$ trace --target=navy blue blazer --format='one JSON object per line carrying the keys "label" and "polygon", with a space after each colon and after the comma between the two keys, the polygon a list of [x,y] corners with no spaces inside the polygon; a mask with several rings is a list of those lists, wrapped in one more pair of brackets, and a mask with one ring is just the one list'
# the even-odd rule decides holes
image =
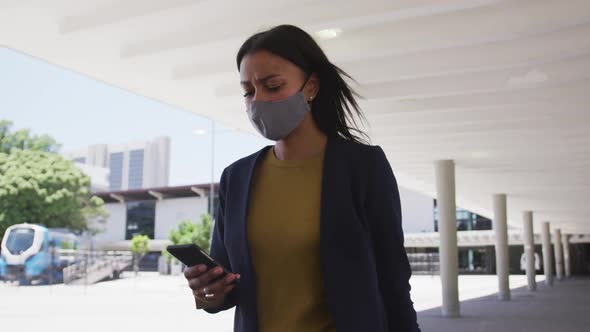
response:
{"label": "navy blue blazer", "polygon": [[[354,143],[338,138],[328,138],[324,157],[321,196],[320,227],[320,255],[324,280],[326,301],[330,309],[337,332],[368,332],[419,331],[416,315],[410,296],[409,281],[411,270],[403,244],[400,201],[396,179],[381,147]],[[254,332],[258,330],[255,275],[249,254],[246,226],[252,176],[257,163],[270,147],[268,146],[254,154],[239,160],[225,169],[220,180],[218,217],[212,234],[211,255],[234,273],[241,273],[241,283],[228,294],[224,306],[206,309],[210,314],[235,307],[234,332]]]}

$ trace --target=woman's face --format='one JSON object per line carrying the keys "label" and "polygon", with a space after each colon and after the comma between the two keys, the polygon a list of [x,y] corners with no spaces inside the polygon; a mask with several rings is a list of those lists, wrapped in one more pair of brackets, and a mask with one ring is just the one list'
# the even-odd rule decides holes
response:
{"label": "woman's face", "polygon": [[[299,91],[307,78],[304,72],[294,64],[278,56],[266,51],[260,51],[244,56],[240,65],[240,79],[244,94],[245,102],[247,109],[250,109],[252,101],[276,101],[288,98]],[[313,74],[303,89],[306,100],[315,97],[317,90],[317,80]]]}

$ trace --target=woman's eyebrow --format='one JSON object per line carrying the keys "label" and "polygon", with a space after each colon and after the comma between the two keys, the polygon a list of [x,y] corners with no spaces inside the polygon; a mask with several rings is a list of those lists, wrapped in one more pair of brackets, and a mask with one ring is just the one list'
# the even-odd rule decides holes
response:
{"label": "woman's eyebrow", "polygon": [[[266,81],[279,76],[278,74],[270,74],[272,75],[268,75],[257,80],[260,82],[265,83]],[[244,85],[247,85],[251,83],[248,81],[241,81],[240,83]]]}

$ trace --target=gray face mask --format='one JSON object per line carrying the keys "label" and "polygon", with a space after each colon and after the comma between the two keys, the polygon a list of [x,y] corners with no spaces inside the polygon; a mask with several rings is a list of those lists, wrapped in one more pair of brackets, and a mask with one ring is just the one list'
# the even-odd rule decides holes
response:
{"label": "gray face mask", "polygon": [[291,133],[301,122],[305,116],[310,110],[310,106],[306,101],[302,91],[307,81],[307,79],[299,92],[285,99],[278,101],[253,101],[248,111],[248,115],[252,124],[260,134],[268,139],[275,141],[281,140]]}

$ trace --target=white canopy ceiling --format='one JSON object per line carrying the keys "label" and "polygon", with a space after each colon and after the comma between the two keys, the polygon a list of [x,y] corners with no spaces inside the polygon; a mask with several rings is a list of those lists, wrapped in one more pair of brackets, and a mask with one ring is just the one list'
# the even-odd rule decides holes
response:
{"label": "white canopy ceiling", "polygon": [[590,33],[590,0],[551,1],[537,0],[506,1],[488,0],[297,0],[225,0],[0,0],[0,45],[13,49],[119,87],[218,120],[230,126],[251,130],[243,108],[234,55],[245,38],[261,29],[284,23],[299,25],[315,35],[329,57],[359,81],[358,89],[366,99],[361,104],[369,121],[368,131],[374,144],[383,146],[401,185],[434,195],[434,159],[452,159],[456,161],[457,203],[464,207],[491,217],[492,193],[507,193],[510,223],[519,227],[522,210],[534,210],[535,222],[548,221],[567,232],[590,232]]}

